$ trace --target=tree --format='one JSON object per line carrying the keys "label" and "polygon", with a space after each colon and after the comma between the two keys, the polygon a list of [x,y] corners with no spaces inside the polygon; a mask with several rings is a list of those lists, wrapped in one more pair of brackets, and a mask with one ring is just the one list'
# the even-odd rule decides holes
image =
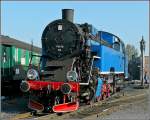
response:
{"label": "tree", "polygon": [[130,76],[130,77],[132,80],[135,79],[140,79],[140,67],[139,69],[140,63],[140,57],[138,57],[138,51],[133,45],[127,44],[126,47],[126,54],[128,57],[128,72]]}
{"label": "tree", "polygon": [[138,51],[133,45],[127,44],[126,47],[126,53],[128,57],[128,60],[129,62],[133,59],[138,57]]}

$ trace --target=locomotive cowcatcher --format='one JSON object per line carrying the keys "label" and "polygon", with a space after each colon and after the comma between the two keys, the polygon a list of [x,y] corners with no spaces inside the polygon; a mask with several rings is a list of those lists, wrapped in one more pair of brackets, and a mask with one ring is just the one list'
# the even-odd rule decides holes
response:
{"label": "locomotive cowcatcher", "polygon": [[[54,112],[58,112],[58,113],[74,111],[78,109],[80,103],[89,103],[98,100],[97,98],[108,97],[111,90],[111,86],[115,83],[111,82],[112,74],[114,78],[124,79],[127,75],[126,68],[127,62],[124,47],[124,43],[116,36],[110,33],[102,31],[99,31],[90,24],[86,23],[82,24],[75,24],[73,21],[74,11],[71,9],[62,9],[62,18],[54,21],[47,25],[43,32],[41,42],[42,40],[42,55],[40,56],[32,55],[31,61],[29,67],[26,80],[21,82],[20,89],[24,92],[29,92],[29,100],[28,107],[33,110],[37,111]],[[35,70],[31,63],[33,57],[41,57],[39,65],[39,71]]]}

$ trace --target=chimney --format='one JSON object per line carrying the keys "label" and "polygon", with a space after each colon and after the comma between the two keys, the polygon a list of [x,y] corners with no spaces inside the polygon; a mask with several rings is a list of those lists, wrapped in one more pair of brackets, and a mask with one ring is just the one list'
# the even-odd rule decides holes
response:
{"label": "chimney", "polygon": [[73,9],[62,9],[62,19],[67,20],[73,23],[74,11]]}

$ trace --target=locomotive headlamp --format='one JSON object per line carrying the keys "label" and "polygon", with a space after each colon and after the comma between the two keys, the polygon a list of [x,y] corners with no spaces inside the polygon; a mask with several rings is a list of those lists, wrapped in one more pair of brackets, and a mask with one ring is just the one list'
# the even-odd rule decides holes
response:
{"label": "locomotive headlamp", "polygon": [[68,71],[67,74],[67,79],[70,81],[77,81],[78,76],[76,72],[74,71]]}
{"label": "locomotive headlamp", "polygon": [[61,92],[64,94],[69,94],[71,91],[71,85],[67,83],[64,83],[61,87]]}
{"label": "locomotive headlamp", "polygon": [[31,80],[34,80],[38,78],[38,72],[34,69],[29,69],[27,73],[27,78]]}
{"label": "locomotive headlamp", "polygon": [[20,88],[22,92],[26,92],[29,91],[30,87],[29,83],[26,81],[22,81],[20,85]]}

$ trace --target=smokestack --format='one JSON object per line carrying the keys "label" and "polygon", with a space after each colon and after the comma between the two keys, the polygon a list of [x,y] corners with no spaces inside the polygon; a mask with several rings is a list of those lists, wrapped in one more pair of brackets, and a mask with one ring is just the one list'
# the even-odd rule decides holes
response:
{"label": "smokestack", "polygon": [[62,9],[62,19],[67,20],[73,23],[74,11],[73,9]]}

